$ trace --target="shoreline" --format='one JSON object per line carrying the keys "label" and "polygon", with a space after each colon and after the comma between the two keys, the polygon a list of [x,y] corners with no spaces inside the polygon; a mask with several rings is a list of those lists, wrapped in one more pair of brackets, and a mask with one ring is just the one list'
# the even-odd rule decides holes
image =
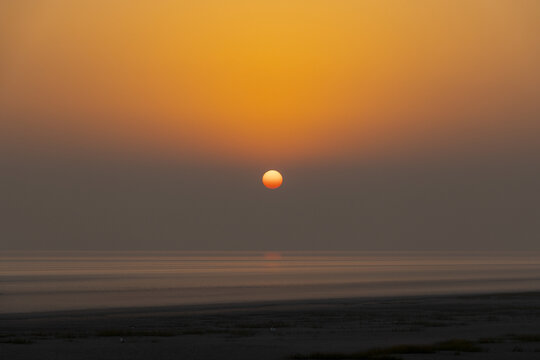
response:
{"label": "shoreline", "polygon": [[17,293],[11,292],[0,294],[0,316],[18,313],[38,313],[72,311],[90,311],[138,308],[172,308],[242,304],[323,301],[337,299],[364,299],[424,296],[447,296],[475,294],[540,292],[540,277],[536,276],[502,279],[456,279],[392,281],[373,281],[355,282],[270,285],[222,286],[140,289],[65,291],[46,292],[38,291],[34,292],[28,291]]}
{"label": "shoreline", "polygon": [[493,292],[487,291],[471,292],[426,294],[420,295],[414,294],[379,296],[359,296],[316,298],[287,299],[234,302],[216,302],[168,305],[133,306],[87,308],[43,311],[8,312],[4,313],[0,312],[0,321],[12,318],[45,318],[63,316],[126,314],[134,314],[151,313],[156,314],[173,312],[177,313],[210,312],[264,310],[272,310],[268,308],[292,307],[300,305],[314,306],[321,305],[335,305],[340,303],[359,304],[380,301],[389,302],[393,301],[414,300],[469,298],[488,297],[522,297],[531,296],[540,298],[540,290],[532,290],[528,291],[501,291]]}

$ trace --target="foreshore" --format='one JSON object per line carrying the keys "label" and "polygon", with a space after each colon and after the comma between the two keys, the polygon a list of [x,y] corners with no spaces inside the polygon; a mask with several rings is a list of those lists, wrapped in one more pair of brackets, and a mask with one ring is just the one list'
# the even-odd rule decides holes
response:
{"label": "foreshore", "polygon": [[0,314],[0,359],[200,359],[315,359],[320,358],[349,359],[443,359],[459,355],[463,358],[480,359],[537,359],[540,355],[540,292],[511,293],[330,299],[155,307]]}

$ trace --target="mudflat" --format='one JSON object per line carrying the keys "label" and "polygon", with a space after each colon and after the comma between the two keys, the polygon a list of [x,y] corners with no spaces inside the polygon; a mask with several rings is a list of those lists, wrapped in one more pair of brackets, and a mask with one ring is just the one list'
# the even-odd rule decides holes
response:
{"label": "mudflat", "polygon": [[417,296],[241,303],[229,304],[86,310],[53,312],[0,314],[0,359],[183,359],[407,359],[452,359],[456,357],[468,359],[540,359],[540,292],[466,295]]}

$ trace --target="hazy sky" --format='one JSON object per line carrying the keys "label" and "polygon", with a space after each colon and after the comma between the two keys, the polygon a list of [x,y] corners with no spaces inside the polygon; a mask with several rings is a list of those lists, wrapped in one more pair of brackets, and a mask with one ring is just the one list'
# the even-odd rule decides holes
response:
{"label": "hazy sky", "polygon": [[[540,249],[540,2],[515,0],[411,1],[258,0],[140,1],[4,0],[0,4],[0,249],[401,249]],[[282,188],[270,192],[259,181],[265,170],[275,168],[285,175]]]}

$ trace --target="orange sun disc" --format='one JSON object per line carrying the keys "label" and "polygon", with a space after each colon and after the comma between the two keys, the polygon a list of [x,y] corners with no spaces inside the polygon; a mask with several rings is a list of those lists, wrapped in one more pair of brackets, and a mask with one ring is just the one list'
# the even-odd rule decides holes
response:
{"label": "orange sun disc", "polygon": [[263,176],[262,181],[265,186],[270,189],[275,189],[281,186],[283,179],[282,175],[277,171],[275,170],[268,170]]}

